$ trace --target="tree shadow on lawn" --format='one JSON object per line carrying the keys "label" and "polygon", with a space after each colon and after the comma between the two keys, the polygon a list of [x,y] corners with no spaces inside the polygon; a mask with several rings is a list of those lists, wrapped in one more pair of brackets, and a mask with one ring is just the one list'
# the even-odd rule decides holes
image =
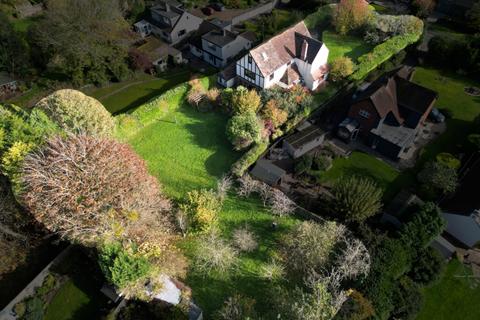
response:
{"label": "tree shadow on lawn", "polygon": [[[223,306],[225,300],[234,295],[238,294],[255,300],[255,309],[259,314],[264,315],[269,314],[272,310],[272,302],[270,298],[273,296],[276,287],[281,283],[273,281],[265,280],[256,275],[242,273],[240,269],[233,269],[227,274],[220,274],[216,271],[206,275],[190,272],[186,282],[192,289],[193,299],[201,307],[204,312],[205,319],[211,319],[214,314]],[[267,317],[263,319],[272,318],[274,317]]]}
{"label": "tree shadow on lawn", "polygon": [[[68,276],[74,287],[68,293],[74,294],[85,294],[88,298],[88,302],[79,306],[79,308],[72,310],[65,309],[71,312],[70,318],[66,315],[65,319],[100,319],[110,301],[100,291],[102,285],[105,281],[104,277],[97,263],[86,254],[81,247],[73,247],[66,258],[57,265],[52,267],[52,271],[64,275]],[[71,296],[73,297],[57,297],[61,299],[67,299],[65,303],[69,302],[68,298],[75,299],[79,297]],[[60,294],[62,289],[60,287]],[[69,306],[63,306],[65,308]]]}
{"label": "tree shadow on lawn", "polygon": [[234,151],[226,136],[225,130],[227,121],[227,116],[214,111],[203,113],[195,110],[190,106],[183,104],[180,108],[179,112],[183,113],[188,117],[197,121],[184,125],[189,132],[193,143],[201,148],[215,151],[204,161],[205,168],[210,175],[219,178],[228,171],[233,163],[240,157],[240,153]]}
{"label": "tree shadow on lawn", "polygon": [[[167,79],[160,78],[151,80],[151,82],[164,80],[166,82],[160,87],[150,86],[146,86],[144,84],[135,85],[137,86],[145,86],[141,89],[146,92],[146,94],[133,100],[124,107],[111,113],[115,116],[124,113],[131,113],[138,107],[157,97],[165,92],[182,83],[188,80],[191,76],[191,72],[187,71],[177,73],[175,77],[171,77]],[[114,98],[115,96],[114,94],[113,96],[106,98],[104,102],[109,100],[109,98]],[[132,90],[135,86],[126,89],[124,90]]]}

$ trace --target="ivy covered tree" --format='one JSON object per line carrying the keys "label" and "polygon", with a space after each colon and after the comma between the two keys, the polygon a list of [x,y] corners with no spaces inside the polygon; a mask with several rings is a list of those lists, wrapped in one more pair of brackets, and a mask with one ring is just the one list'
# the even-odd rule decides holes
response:
{"label": "ivy covered tree", "polygon": [[76,90],[66,89],[59,90],[40,100],[35,107],[42,110],[56,123],[65,131],[73,133],[82,133],[94,136],[111,136],[115,128],[115,123],[111,115],[99,101]]}
{"label": "ivy covered tree", "polygon": [[339,214],[348,221],[361,222],[370,217],[378,213],[382,207],[382,189],[378,187],[376,183],[370,179],[355,176],[340,178],[335,184],[332,190],[333,197],[332,202],[332,208],[333,212]]}

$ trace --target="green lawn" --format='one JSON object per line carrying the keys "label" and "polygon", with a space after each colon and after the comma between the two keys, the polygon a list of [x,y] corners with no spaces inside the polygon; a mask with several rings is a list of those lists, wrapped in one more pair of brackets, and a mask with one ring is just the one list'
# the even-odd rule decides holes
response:
{"label": "green lawn", "polygon": [[92,297],[87,294],[75,285],[74,281],[68,280],[59,290],[47,308],[44,320],[54,320],[85,319],[98,311],[88,306],[92,301]]}
{"label": "green lawn", "polygon": [[[151,173],[159,179],[168,195],[178,200],[182,199],[188,191],[198,188],[209,188],[214,186],[218,177],[229,171],[230,166],[241,155],[233,150],[225,135],[226,116],[216,112],[201,113],[185,103],[186,85],[176,89],[127,115],[120,116],[120,136],[131,144],[141,157],[145,159]],[[275,283],[260,280],[259,275],[262,265],[267,264],[277,250],[277,243],[282,234],[300,220],[293,218],[275,219],[279,224],[279,229],[273,232],[270,227],[275,218],[263,207],[258,199],[240,199],[230,193],[225,202],[223,210],[220,214],[219,225],[225,237],[230,238],[234,229],[246,224],[258,235],[259,249],[250,254],[242,254],[236,267],[224,274],[213,273],[207,275],[201,274],[191,267],[186,282],[193,290],[193,297],[204,311],[207,318],[211,318],[212,313],[220,307],[225,299],[235,293],[241,293],[256,300],[258,311],[265,315],[269,310],[266,293]],[[188,257],[192,257],[196,236],[191,236],[182,241],[181,246]],[[209,84],[209,79],[205,77],[202,82],[206,88]]]}
{"label": "green lawn", "polygon": [[113,84],[107,87],[96,89],[88,94],[100,100],[111,113],[116,113],[123,112],[141,105],[171,88],[190,79],[191,74],[188,69],[180,69],[178,70],[172,70],[168,74],[164,74],[159,78],[146,75],[142,75],[138,78],[119,83]]}
{"label": "green lawn", "polygon": [[408,186],[414,182],[414,177],[408,172],[399,172],[386,163],[368,154],[360,152],[354,152],[347,158],[338,158],[333,161],[333,167],[329,170],[321,175],[322,182],[325,182],[330,184],[342,177],[357,175],[372,178],[384,189],[384,200],[387,202],[391,199],[404,187]]}
{"label": "green lawn", "polygon": [[354,61],[359,57],[364,54],[369,52],[373,47],[365,42],[362,38],[354,36],[345,35],[345,36],[340,35],[333,31],[327,30],[323,32],[322,41],[325,43],[329,50],[329,62],[339,57],[345,56],[349,57]]}
{"label": "green lawn", "polygon": [[459,261],[455,259],[450,262],[447,267],[445,273],[439,282],[424,290],[424,295],[425,299],[423,307],[416,320],[455,320],[459,319],[464,320],[476,320],[480,319],[480,310],[479,306],[480,296],[480,285],[475,288],[471,288],[471,279],[462,276],[471,274],[471,272],[462,265]]}
{"label": "green lawn", "polygon": [[452,117],[446,121],[447,125],[447,130],[438,138],[427,146],[422,152],[420,163],[434,158],[438,153],[442,152],[459,153],[467,142],[466,137],[471,130],[472,122],[475,117],[480,114],[480,97],[473,97],[464,93],[464,87],[469,86],[475,86],[480,87],[480,83],[453,73],[443,72],[435,69],[417,67],[414,79],[415,82],[438,92],[439,98],[435,106],[440,109],[447,111]]}

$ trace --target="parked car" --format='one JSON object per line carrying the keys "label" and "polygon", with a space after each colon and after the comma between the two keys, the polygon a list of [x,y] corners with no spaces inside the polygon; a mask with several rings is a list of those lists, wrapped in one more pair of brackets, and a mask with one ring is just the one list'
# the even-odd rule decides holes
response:
{"label": "parked car", "polygon": [[214,13],[214,9],[210,7],[205,7],[200,10],[206,15],[209,16],[213,14]]}
{"label": "parked car", "polygon": [[214,3],[209,6],[209,7],[213,8],[216,11],[223,11],[225,10],[225,6],[223,4],[219,3]]}
{"label": "parked car", "polygon": [[429,117],[433,122],[438,123],[442,123],[445,121],[445,117],[437,108],[433,108],[430,114],[429,113]]}

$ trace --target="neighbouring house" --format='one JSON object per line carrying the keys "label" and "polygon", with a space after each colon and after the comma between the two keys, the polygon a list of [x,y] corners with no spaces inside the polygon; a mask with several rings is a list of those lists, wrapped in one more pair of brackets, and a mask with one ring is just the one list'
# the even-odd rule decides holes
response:
{"label": "neighbouring house", "polygon": [[[198,29],[203,20],[203,19],[194,15],[183,9],[183,5],[175,0],[165,0],[161,1],[150,9],[150,17],[135,24],[135,28],[142,36],[146,36],[152,33],[164,40],[170,44],[175,44],[184,39],[194,31]],[[151,26],[149,27],[145,26],[147,22]]]}
{"label": "neighbouring house", "polygon": [[325,140],[326,132],[319,127],[315,125],[310,125],[302,130],[295,133],[287,137],[283,141],[283,148],[291,157],[295,159],[300,157],[306,153],[314,149],[322,144]]}
{"label": "neighbouring house", "polygon": [[320,85],[326,81],[328,73],[327,63],[329,51],[325,44],[318,40],[313,39],[303,20],[283,32],[251,50],[236,63],[236,74],[238,82],[244,85],[257,87],[263,89],[278,85],[284,88],[289,88],[296,84],[300,83],[312,90],[316,90]]}
{"label": "neighbouring house", "polygon": [[472,7],[476,2],[476,0],[439,0],[436,7],[436,11],[452,17],[460,19],[464,19],[467,13]]}
{"label": "neighbouring house", "polygon": [[217,77],[217,83],[218,83],[224,87],[228,88],[234,86],[236,77],[236,62],[233,62],[225,68],[220,72],[219,73]]}
{"label": "neighbouring house", "polygon": [[0,97],[2,96],[6,96],[12,94],[18,89],[17,82],[15,79],[11,78],[8,74],[4,72],[0,72]]}
{"label": "neighbouring house", "polygon": [[146,37],[152,34],[152,26],[148,21],[144,20],[140,20],[134,24],[134,29],[142,38]]}
{"label": "neighbouring house", "polygon": [[250,174],[255,178],[268,184],[272,186],[280,186],[286,174],[286,171],[273,163],[271,160],[261,159],[256,162],[255,167],[251,170]]}
{"label": "neighbouring house", "polygon": [[139,51],[147,56],[151,62],[153,67],[155,67],[159,72],[164,71],[167,67],[169,58],[171,58],[173,63],[178,64],[183,63],[182,53],[178,50],[167,44],[157,38],[153,37],[147,37],[145,43],[138,47]]}
{"label": "neighbouring house", "polygon": [[437,92],[411,82],[404,68],[385,75],[369,85],[366,89],[355,94],[346,119],[338,126],[337,135],[344,140],[354,140],[359,136],[372,148],[384,155],[395,160],[411,157],[410,149],[413,145],[418,133],[420,132],[438,97]]}
{"label": "neighbouring house", "polygon": [[223,68],[242,52],[251,48],[256,39],[255,33],[248,31],[241,33],[232,32],[230,23],[215,19],[211,21],[204,21],[189,41],[190,45],[190,52],[194,55],[202,59],[212,65],[219,68]]}
{"label": "neighbouring house", "polygon": [[455,214],[446,212],[442,214],[447,223],[445,233],[444,235],[447,240],[456,246],[461,248],[470,249],[480,245],[480,210],[475,210],[469,214]]}

